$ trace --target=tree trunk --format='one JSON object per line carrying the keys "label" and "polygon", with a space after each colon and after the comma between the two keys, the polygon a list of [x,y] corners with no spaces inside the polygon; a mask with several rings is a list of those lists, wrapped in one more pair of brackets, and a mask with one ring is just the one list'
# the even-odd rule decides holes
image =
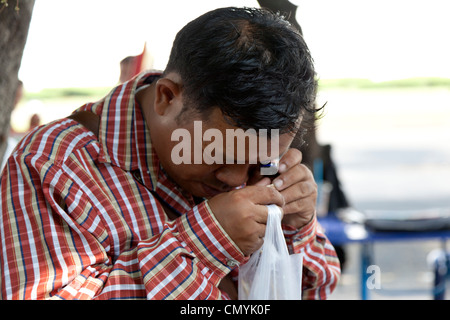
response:
{"label": "tree trunk", "polygon": [[35,0],[23,0],[17,3],[20,8],[17,12],[15,9],[16,1],[9,1],[9,6],[3,8],[0,12],[0,164],[3,157],[7,144],[7,139],[9,134],[11,113],[14,107],[15,94],[18,86],[18,74],[27,37]]}

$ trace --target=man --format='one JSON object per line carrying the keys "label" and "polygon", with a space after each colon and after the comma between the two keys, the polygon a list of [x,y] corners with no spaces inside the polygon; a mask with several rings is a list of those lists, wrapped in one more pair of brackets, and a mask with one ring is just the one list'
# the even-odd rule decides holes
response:
{"label": "man", "polygon": [[[206,13],[185,26],[177,35],[166,70],[162,73],[147,72],[115,88],[101,101],[84,105],[68,118],[59,120],[33,131],[23,140],[10,158],[1,180],[1,293],[3,299],[136,299],[232,299],[237,297],[236,284],[239,268],[263,243],[268,203],[280,206],[284,212],[283,225],[286,241],[291,252],[304,252],[303,293],[305,298],[326,298],[336,285],[341,270],[333,248],[318,227],[315,216],[316,187],[310,172],[301,163],[301,153],[289,146],[305,112],[311,112],[316,88],[312,61],[302,37],[281,17],[259,9],[222,8]],[[210,145],[204,134],[210,129],[219,136],[233,130],[239,134],[239,130],[279,130],[279,135],[270,136],[277,144],[261,139],[259,147],[280,151],[279,174],[275,179],[261,176],[259,163],[277,159],[276,154],[263,158],[247,152],[243,156],[238,148],[216,148],[214,152],[206,152]],[[172,138],[179,128],[197,138],[200,123],[202,141],[193,139],[183,146],[215,158],[216,162],[196,161],[199,153],[191,152],[192,161],[177,161],[189,151],[174,152],[182,141]]]}

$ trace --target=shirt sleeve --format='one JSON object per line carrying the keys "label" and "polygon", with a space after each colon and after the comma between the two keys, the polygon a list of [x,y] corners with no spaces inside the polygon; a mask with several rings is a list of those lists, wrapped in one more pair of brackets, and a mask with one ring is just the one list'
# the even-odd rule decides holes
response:
{"label": "shirt sleeve", "polygon": [[[228,296],[218,289],[219,282],[234,268],[247,260],[239,249],[227,235],[213,215],[205,201],[179,218],[173,226],[174,230],[169,232],[168,239],[172,238],[174,244],[161,252],[161,243],[155,248],[155,241],[146,242],[139,247],[139,260],[145,262],[155,258],[158,262],[156,265],[148,264],[142,269],[144,284],[148,287],[147,298],[152,299],[164,299],[168,298],[185,299],[228,299]],[[155,272],[155,268],[160,271]]]}
{"label": "shirt sleeve", "polygon": [[[0,254],[1,298],[6,299],[174,299],[228,299],[227,295],[217,287],[220,282],[238,263],[243,263],[246,259],[239,249],[226,234],[214,217],[206,203],[202,203],[175,220],[163,223],[159,232],[143,240],[121,235],[129,231],[122,221],[108,221],[112,216],[120,217],[107,200],[107,195],[94,185],[88,176],[82,176],[75,165],[53,163],[47,159],[30,154],[10,159],[1,179]],[[163,209],[157,204],[157,210]]]}
{"label": "shirt sleeve", "polygon": [[298,230],[283,224],[283,230],[290,253],[303,253],[303,267],[302,290],[303,299],[326,299],[334,290],[338,282],[340,275],[340,264],[334,248],[323,232],[315,216],[309,223]]}

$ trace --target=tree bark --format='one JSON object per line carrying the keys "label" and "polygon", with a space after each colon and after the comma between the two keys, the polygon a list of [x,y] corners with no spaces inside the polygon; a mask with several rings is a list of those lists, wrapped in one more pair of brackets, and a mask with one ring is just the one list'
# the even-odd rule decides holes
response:
{"label": "tree bark", "polygon": [[0,163],[1,163],[7,144],[7,139],[9,134],[11,113],[14,107],[15,94],[18,84],[18,74],[27,37],[35,0],[23,0],[18,3],[20,8],[17,12],[15,9],[16,1],[10,1],[8,6],[3,8],[0,13]]}

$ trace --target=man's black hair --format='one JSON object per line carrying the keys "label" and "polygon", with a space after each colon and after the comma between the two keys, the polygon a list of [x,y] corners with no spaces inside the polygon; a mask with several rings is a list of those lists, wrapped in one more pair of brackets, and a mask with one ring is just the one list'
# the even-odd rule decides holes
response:
{"label": "man's black hair", "polygon": [[308,48],[301,34],[280,15],[272,13],[264,9],[227,7],[208,12],[187,24],[176,36],[165,73],[175,71],[180,75],[183,83],[183,94],[185,98],[185,106],[206,115],[213,107],[218,106],[232,124],[243,129],[278,129],[282,133],[296,130],[298,117],[306,111],[313,112],[317,86],[313,62]]}

